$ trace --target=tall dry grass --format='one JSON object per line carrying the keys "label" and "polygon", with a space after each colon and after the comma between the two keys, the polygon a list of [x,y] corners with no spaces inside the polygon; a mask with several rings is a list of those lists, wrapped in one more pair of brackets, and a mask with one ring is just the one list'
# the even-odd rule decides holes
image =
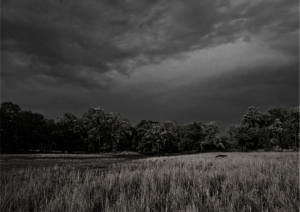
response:
{"label": "tall dry grass", "polygon": [[195,155],[153,158],[141,160],[130,163],[112,166],[107,172],[91,169],[84,171],[73,170],[65,167],[53,167],[49,168],[16,170],[1,173],[1,181],[0,192],[1,198],[0,211],[118,211],[123,212],[144,211],[235,211],[239,212],[246,211],[267,211],[271,212],[282,211],[290,212],[299,210],[299,153],[229,153],[226,159],[216,159],[212,153]]}

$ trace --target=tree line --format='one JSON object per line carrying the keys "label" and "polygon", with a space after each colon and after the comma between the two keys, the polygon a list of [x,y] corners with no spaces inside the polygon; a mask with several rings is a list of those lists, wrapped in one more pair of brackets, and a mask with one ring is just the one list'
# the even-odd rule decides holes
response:
{"label": "tree line", "polygon": [[70,113],[65,113],[64,116],[55,120],[50,119],[46,119],[43,115],[29,111],[22,111],[19,106],[10,102],[3,102],[1,105],[1,152],[14,152],[36,150],[43,152],[59,151],[71,153],[72,152],[86,152],[90,153],[120,151],[136,151],[142,153],[149,153],[153,154],[160,153],[205,152],[212,151],[224,151],[234,149],[252,150],[262,148],[266,149],[299,148],[299,107],[288,110],[283,107],[274,107],[270,109],[265,113],[260,113],[259,108],[249,107],[247,112],[244,116],[240,125],[231,125],[226,129],[227,135],[223,136],[218,136],[219,130],[216,122],[203,123],[199,122],[190,123],[190,124],[179,125],[169,121],[159,122],[148,120],[143,120],[135,126],[131,126],[128,118],[118,113],[105,112],[102,108],[90,108],[79,118]]}
{"label": "tree line", "polygon": [[292,108],[294,109],[288,110],[283,107],[275,107],[271,108],[265,113],[261,113],[258,108],[253,107],[249,107],[247,112],[243,117],[241,125],[230,125],[227,129],[227,133],[230,135],[228,139],[244,148],[256,149],[260,148],[269,149],[281,150],[284,148],[290,149],[295,148],[299,148],[299,112],[300,107]]}

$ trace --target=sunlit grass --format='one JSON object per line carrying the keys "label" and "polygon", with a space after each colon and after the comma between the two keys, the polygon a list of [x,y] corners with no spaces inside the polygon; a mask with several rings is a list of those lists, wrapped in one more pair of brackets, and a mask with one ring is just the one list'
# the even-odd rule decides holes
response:
{"label": "sunlit grass", "polygon": [[43,168],[16,169],[1,173],[1,183],[0,190],[1,196],[0,211],[131,211],[252,211],[288,211],[299,211],[299,153],[295,152],[274,153],[270,152],[267,153],[227,153],[228,157],[223,159],[216,159],[212,153],[193,155],[150,158],[115,165],[111,164],[109,169],[105,171],[92,169],[81,170],[75,169],[68,169],[64,166],[55,166]]}

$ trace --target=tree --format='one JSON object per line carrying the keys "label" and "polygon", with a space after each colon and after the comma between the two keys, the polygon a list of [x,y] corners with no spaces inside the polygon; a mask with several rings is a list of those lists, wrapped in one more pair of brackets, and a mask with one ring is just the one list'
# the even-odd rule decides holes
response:
{"label": "tree", "polygon": [[[284,146],[289,145],[289,140],[285,139],[287,136],[287,123],[286,123],[288,120],[288,111],[286,108],[277,106],[268,110],[268,112],[270,115],[271,120],[270,124],[271,128],[268,129],[271,129],[273,125],[273,130],[271,130],[273,133],[274,135],[274,127],[276,127],[276,122],[278,125],[280,121],[280,133],[278,132],[276,134],[276,138],[273,137],[273,144],[274,142],[277,143],[278,141],[278,146],[279,144],[280,148],[284,148]],[[279,130],[279,128],[277,129],[278,130]]]}
{"label": "tree", "polygon": [[278,106],[274,107],[270,109],[268,109],[268,112],[271,116],[274,123],[275,119],[279,119],[282,123],[286,121],[288,115],[288,111],[285,107],[281,107]]}
{"label": "tree", "polygon": [[204,131],[205,131],[203,124],[199,122],[198,122],[187,124],[180,126],[173,124],[173,131],[175,136],[174,136],[172,144],[172,146],[173,144],[175,149],[172,151],[176,151],[175,150],[179,152],[189,151],[198,152],[196,151],[201,151],[201,144],[204,140],[206,135]]}
{"label": "tree", "polygon": [[22,149],[25,151],[29,151],[29,149],[39,149],[47,142],[49,138],[47,132],[47,124],[44,116],[38,113],[33,113],[30,111],[22,111],[19,106],[14,104],[10,102],[4,102],[1,106],[1,147],[6,151],[12,148],[16,151]]}
{"label": "tree", "polygon": [[162,132],[163,130],[162,136],[163,134],[163,138],[165,141],[165,151],[169,153],[173,152],[177,152],[178,150],[177,146],[178,138],[179,138],[177,132],[176,133],[177,127],[178,126],[174,123],[170,121],[168,121],[160,123]]}
{"label": "tree", "polygon": [[127,138],[131,133],[130,128],[130,124],[128,118],[122,116],[118,113],[105,113],[103,109],[99,108],[89,108],[87,112],[84,113],[83,118],[83,126],[85,129],[88,139],[87,139],[89,146],[90,150],[94,151],[111,151],[120,150],[124,149],[124,144],[121,142],[127,142]]}
{"label": "tree", "polygon": [[249,130],[248,126],[244,125],[240,125],[238,128],[238,133],[237,131],[236,137],[240,146],[242,146],[245,151],[247,151],[247,146],[251,145],[252,143],[251,144],[252,139],[252,135],[250,134],[253,134],[249,132]]}
{"label": "tree", "polygon": [[146,139],[148,131],[152,129],[152,127],[159,123],[158,122],[149,120],[150,121],[144,120],[143,119],[140,123],[135,126],[135,131],[136,135],[134,139],[134,142],[138,151],[141,152],[152,152],[152,141],[147,141]]}
{"label": "tree", "polygon": [[[201,151],[208,151],[215,150],[219,148],[219,144],[221,141],[221,139],[215,135],[218,133],[219,133],[218,127],[216,122],[211,122],[203,125],[202,130],[203,128],[204,137],[204,141],[201,142]],[[224,146],[222,143],[222,147]]]}
{"label": "tree", "polygon": [[224,142],[225,147],[227,147],[231,149],[233,149],[237,147],[238,146],[238,142],[236,138],[236,136],[238,132],[238,125],[235,125],[231,124],[231,126],[230,124],[226,130],[226,134],[229,134],[230,137],[226,140],[226,145]]}
{"label": "tree", "polygon": [[248,137],[249,135],[254,145],[253,146],[255,149],[258,148],[259,142],[259,129],[263,126],[265,122],[264,117],[259,111],[259,108],[251,107],[249,107],[247,112],[244,116],[242,120],[242,125],[246,126],[248,129]]}
{"label": "tree", "polygon": [[1,114],[1,151],[7,152],[14,151],[18,151],[18,136],[17,132],[18,128],[18,123],[17,118],[20,112],[21,112],[21,108],[17,105],[10,102],[3,102],[1,105],[1,110],[0,108]]}
{"label": "tree", "polygon": [[119,113],[113,114],[115,113],[107,113],[106,116],[106,121],[105,123],[107,132],[109,133],[110,141],[111,141],[110,146],[111,150],[113,151],[117,150],[118,146],[122,146],[120,142],[123,141],[129,131],[130,125],[128,118],[126,117],[121,116]]}
{"label": "tree", "polygon": [[259,128],[257,131],[258,141],[259,147],[261,147],[267,150],[271,148],[270,137],[270,133],[269,126],[271,126],[274,120],[273,120],[272,116],[268,113],[261,113],[261,121],[259,127]]}
{"label": "tree", "polygon": [[167,153],[173,152],[177,152],[178,150],[178,138],[179,140],[178,131],[178,126],[174,124],[175,123],[169,121],[158,123],[159,122],[147,121],[143,120],[141,123],[136,126],[137,136],[139,140],[138,145],[138,150],[139,152],[148,153],[153,153],[169,152]]}
{"label": "tree", "polygon": [[63,142],[64,143],[59,144],[60,148],[62,151],[63,152],[67,151],[70,152],[74,151],[74,142],[76,138],[75,123],[77,121],[77,117],[74,115],[70,113],[65,113],[63,118],[58,118],[55,123],[57,127],[57,132]]}
{"label": "tree", "polygon": [[216,122],[211,122],[204,124],[202,129],[203,129],[205,135],[205,139],[213,139],[215,138],[217,133],[219,133],[218,127]]}
{"label": "tree", "polygon": [[46,132],[46,120],[45,120],[43,115],[37,113],[33,113],[30,111],[21,111],[18,115],[17,119],[18,125],[17,131],[18,133],[18,141],[20,145],[20,148],[24,150],[25,151],[29,151],[29,149],[40,149],[41,146],[42,148],[42,144],[46,142],[47,137]]}
{"label": "tree", "polygon": [[40,143],[39,147],[41,152],[45,151],[46,152],[50,152],[56,147],[56,143],[58,140],[58,138],[56,134],[56,128],[55,121],[52,119],[45,119],[45,124],[43,130],[44,138],[43,142]]}
{"label": "tree", "polygon": [[271,145],[270,140],[270,132],[269,127],[265,126],[260,128],[259,128],[257,132],[258,139],[259,145],[259,147],[261,147],[265,149],[265,150],[270,149]]}
{"label": "tree", "polygon": [[[298,141],[300,140],[296,138],[299,133],[299,119],[300,107],[296,107],[292,109],[291,109],[286,118],[286,120],[283,124],[283,126],[286,130],[288,135],[292,135],[290,136],[286,136],[292,138],[294,144],[294,148],[298,147],[297,146],[297,143],[299,147],[299,145]],[[290,144],[289,146],[291,147],[292,145]]]}
{"label": "tree", "polygon": [[96,148],[98,151],[101,151],[101,147],[103,147],[103,140],[105,136],[106,132],[105,130],[106,126],[106,119],[104,110],[100,108],[89,108],[83,115],[83,127],[85,130],[87,134],[87,141],[89,149],[93,152],[95,152]]}
{"label": "tree", "polygon": [[221,143],[223,144],[225,149],[234,149],[238,147],[238,142],[235,136],[236,136],[237,132],[238,132],[236,128],[236,131],[233,137],[232,138],[227,136],[220,136]]}
{"label": "tree", "polygon": [[177,124],[175,131],[175,133],[177,138],[176,143],[175,145],[178,152],[181,152],[185,151],[186,147],[186,142],[187,128],[188,125],[178,126]]}
{"label": "tree", "polygon": [[164,145],[164,140],[161,135],[162,131],[159,123],[154,123],[151,121],[147,122],[142,123],[142,127],[139,127],[138,130],[138,135],[141,140],[139,140],[139,144],[138,149],[140,152],[147,153],[157,153],[161,151],[163,149]]}
{"label": "tree", "polygon": [[282,123],[279,118],[276,118],[273,123],[269,128],[272,133],[272,144],[275,145],[279,145],[282,149],[283,147],[282,141],[283,140],[279,139],[279,137],[283,132]]}
{"label": "tree", "polygon": [[226,129],[226,133],[229,134],[231,139],[233,139],[236,134],[237,134],[238,130],[237,127],[238,129],[238,125],[234,125],[233,124],[229,125],[230,126]]}

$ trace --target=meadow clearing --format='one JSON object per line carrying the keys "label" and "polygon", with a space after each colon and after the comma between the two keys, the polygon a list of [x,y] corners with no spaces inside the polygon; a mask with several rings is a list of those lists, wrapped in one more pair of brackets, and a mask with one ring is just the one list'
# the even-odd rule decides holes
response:
{"label": "meadow clearing", "polygon": [[118,154],[33,154],[1,155],[1,179],[0,192],[1,198],[0,211],[83,211],[118,211],[122,212],[145,211],[187,211],[191,212],[202,211],[214,211],[218,212],[233,211],[239,212],[246,211],[292,212],[299,211],[299,152],[261,152],[241,153],[224,153],[229,157],[223,158],[216,158],[217,153],[208,153],[163,157],[148,157],[140,155],[132,155],[124,153]]}

